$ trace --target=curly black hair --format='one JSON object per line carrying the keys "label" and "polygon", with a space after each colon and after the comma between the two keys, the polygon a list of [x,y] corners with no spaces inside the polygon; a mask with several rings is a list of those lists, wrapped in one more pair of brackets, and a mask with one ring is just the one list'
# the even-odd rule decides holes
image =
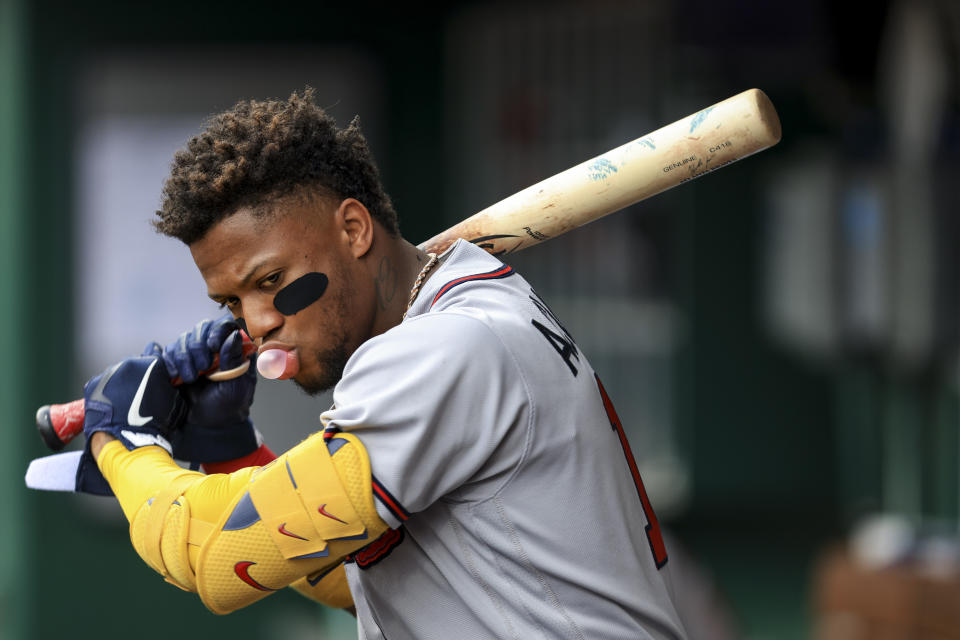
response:
{"label": "curly black hair", "polygon": [[294,92],[288,100],[240,101],[231,110],[212,116],[204,130],[175,154],[170,175],[163,186],[163,199],[154,224],[159,232],[179,239],[188,245],[202,238],[212,226],[242,207],[259,208],[287,195],[302,194],[341,198],[353,197],[363,203],[391,236],[399,235],[397,215],[380,181],[379,174],[356,117],[346,129],[338,129],[332,117],[314,103],[314,90],[308,88],[301,94]]}

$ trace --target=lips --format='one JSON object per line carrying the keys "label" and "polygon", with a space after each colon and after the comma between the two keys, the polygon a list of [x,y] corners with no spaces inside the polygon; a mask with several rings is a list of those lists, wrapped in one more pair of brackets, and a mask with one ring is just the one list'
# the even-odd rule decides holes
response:
{"label": "lips", "polygon": [[269,340],[258,346],[258,354],[261,354],[266,351],[276,349],[286,351],[292,351],[296,348],[292,345],[278,340]]}
{"label": "lips", "polygon": [[288,379],[296,375],[299,370],[299,360],[295,348],[289,345],[275,341],[269,341],[261,346],[258,351],[257,366],[258,371],[264,378],[281,380]]}

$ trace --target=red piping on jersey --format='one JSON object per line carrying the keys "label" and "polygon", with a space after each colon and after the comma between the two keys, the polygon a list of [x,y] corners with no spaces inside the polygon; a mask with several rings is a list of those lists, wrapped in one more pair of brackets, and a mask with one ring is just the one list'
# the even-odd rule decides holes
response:
{"label": "red piping on jersey", "polygon": [[431,303],[431,307],[446,293],[453,288],[470,281],[503,278],[513,274],[512,266],[504,265],[490,272],[465,276],[451,281],[443,285],[437,293]]}
{"label": "red piping on jersey", "polygon": [[409,518],[409,514],[399,503],[375,478],[371,478],[373,491],[375,495],[388,509],[392,514],[403,522]]}

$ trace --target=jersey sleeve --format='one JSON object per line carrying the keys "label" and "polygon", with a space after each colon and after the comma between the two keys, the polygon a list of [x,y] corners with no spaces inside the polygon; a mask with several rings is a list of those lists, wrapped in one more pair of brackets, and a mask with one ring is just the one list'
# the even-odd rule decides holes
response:
{"label": "jersey sleeve", "polygon": [[495,493],[521,458],[530,419],[528,393],[514,357],[495,332],[480,318],[454,312],[427,314],[413,318],[362,345],[348,363],[334,394],[334,407],[320,416],[327,432],[348,431],[359,438],[367,450],[371,464],[375,502],[380,516],[392,527],[397,527],[412,514],[425,509],[442,497],[459,500],[483,499]]}

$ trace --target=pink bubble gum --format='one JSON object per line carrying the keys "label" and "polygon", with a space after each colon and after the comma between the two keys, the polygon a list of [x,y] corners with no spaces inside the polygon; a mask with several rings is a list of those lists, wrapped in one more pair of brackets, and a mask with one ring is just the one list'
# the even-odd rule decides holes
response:
{"label": "pink bubble gum", "polygon": [[259,354],[257,358],[257,369],[261,376],[268,379],[276,379],[281,380],[290,378],[297,374],[299,367],[298,359],[294,351],[288,351],[280,349],[268,349]]}

